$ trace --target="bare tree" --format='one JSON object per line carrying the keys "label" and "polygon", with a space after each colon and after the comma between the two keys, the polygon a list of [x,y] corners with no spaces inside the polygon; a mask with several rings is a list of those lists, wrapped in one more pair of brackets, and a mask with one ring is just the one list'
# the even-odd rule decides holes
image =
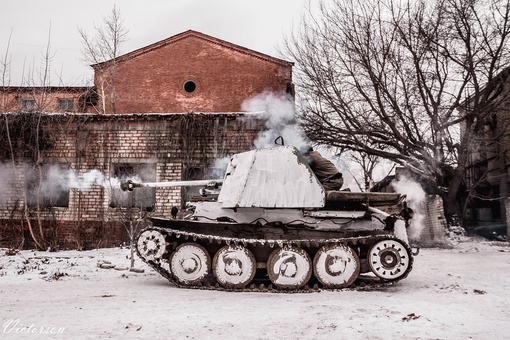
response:
{"label": "bare tree", "polygon": [[[351,161],[358,165],[362,171],[362,180],[360,184],[357,179],[355,179],[360,190],[365,191],[369,191],[372,183],[375,182],[374,173],[377,167],[382,168],[383,159],[377,156],[364,153],[354,152],[349,152]],[[394,168],[394,164],[388,172],[386,173],[390,173]],[[355,178],[355,176],[352,177]]]}
{"label": "bare tree", "polygon": [[[109,108],[112,113],[116,113],[116,96],[114,82],[114,78],[117,58],[120,54],[120,50],[121,46],[127,39],[128,30],[124,27],[124,21],[118,8],[114,6],[109,17],[103,18],[103,25],[98,26],[94,26],[96,34],[94,38],[89,37],[83,29],[78,29],[80,35],[82,39],[83,53],[86,62],[92,63],[96,73],[96,86],[99,86],[102,102],[102,112],[106,113]],[[105,104],[108,96],[109,107]]]}
{"label": "bare tree", "polygon": [[[469,155],[476,146],[475,138],[483,129],[490,91],[484,86],[498,86],[497,75],[509,64],[510,0],[435,0],[431,1],[405,0],[322,0],[317,6],[307,11],[299,31],[285,40],[284,54],[297,61],[296,83],[306,105],[301,108],[305,131],[309,138],[317,142],[385,158],[413,170],[430,191],[442,196],[449,214],[460,213],[458,196]],[[463,103],[462,113],[458,110]]]}
{"label": "bare tree", "polygon": [[[6,127],[6,131],[7,139],[9,143],[9,147],[12,152],[12,141],[10,137],[9,124],[7,113],[8,107],[8,92],[10,84],[10,65],[11,63],[9,53],[10,42],[12,34],[12,29],[8,39],[7,47],[3,58],[0,63],[0,69],[2,77],[2,112],[4,120]],[[11,152],[12,163],[14,167],[14,163],[14,156]]]}
{"label": "bare tree", "polygon": [[[29,107],[18,106],[19,112],[6,112],[13,109],[11,89],[9,85],[10,81],[10,71],[9,48],[10,40],[4,57],[0,64],[0,70],[2,74],[2,108],[3,120],[0,126],[0,139],[6,146],[4,155],[8,155],[12,168],[13,178],[17,181],[25,181],[24,185],[18,188],[22,204],[23,224],[27,225],[31,238],[38,249],[45,249],[52,244],[47,239],[47,231],[44,227],[45,222],[42,213],[44,206],[41,201],[42,194],[41,186],[45,179],[44,168],[45,161],[44,155],[46,131],[43,126],[43,113],[51,104],[49,93],[51,84],[51,65],[53,54],[51,47],[51,24],[50,24],[46,49],[40,60],[40,68],[32,65],[27,73],[23,72],[23,78],[22,82],[30,92],[30,101],[34,103]],[[30,167],[25,164],[28,157],[32,158],[37,174],[31,178],[31,185],[37,184],[35,190],[29,194],[28,171]],[[34,205],[29,196],[35,193],[37,203]],[[23,246],[24,238],[19,246]]]}

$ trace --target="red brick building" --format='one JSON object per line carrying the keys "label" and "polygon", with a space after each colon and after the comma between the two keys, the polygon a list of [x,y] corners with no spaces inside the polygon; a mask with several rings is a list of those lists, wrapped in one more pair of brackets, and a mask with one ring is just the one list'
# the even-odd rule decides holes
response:
{"label": "red brick building", "polygon": [[[253,142],[262,126],[258,120],[246,119],[247,113],[240,112],[244,101],[267,91],[280,96],[293,96],[292,63],[265,55],[194,31],[188,31],[95,66],[95,87],[89,88],[42,88],[38,91],[26,88],[4,88],[3,118],[0,124],[0,165],[4,166],[0,180],[3,190],[0,196],[0,246],[17,247],[34,247],[34,238],[41,242],[40,247],[83,248],[111,246],[126,241],[126,223],[141,215],[168,216],[171,206],[180,205],[186,190],[168,188],[134,192],[125,198],[111,182],[129,175],[137,175],[144,181],[172,181],[211,177],[210,169],[214,167],[214,160],[253,148]],[[106,180],[78,186],[60,182],[62,178],[82,180],[92,173]],[[50,195],[40,188],[51,188]],[[37,105],[47,99],[46,105]]]}
{"label": "red brick building", "polygon": [[2,112],[86,112],[91,110],[98,100],[92,87],[61,87],[55,86],[45,87],[41,86],[37,87],[32,86],[28,87],[18,86],[4,87],[0,90],[2,94],[0,107]]}
{"label": "red brick building", "polygon": [[238,112],[242,110],[241,105],[245,100],[265,91],[281,94],[293,95],[292,72],[293,63],[279,59],[197,32],[190,30],[126,54],[115,59],[100,64],[92,65],[95,71],[95,86],[100,98],[98,105],[98,112],[113,113],[151,113],[174,112]]}

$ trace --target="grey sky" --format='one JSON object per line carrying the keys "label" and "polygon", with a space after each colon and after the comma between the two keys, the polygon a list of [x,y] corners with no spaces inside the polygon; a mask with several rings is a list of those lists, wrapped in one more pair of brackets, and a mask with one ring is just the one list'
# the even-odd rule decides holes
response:
{"label": "grey sky", "polygon": [[31,84],[39,85],[43,58],[49,39],[51,52],[51,85],[75,86],[90,85],[92,80],[91,68],[82,60],[81,43],[78,28],[83,29],[93,37],[95,25],[100,25],[104,17],[108,16],[115,3],[121,12],[125,27],[129,29],[128,40],[122,47],[122,52],[126,53],[190,29],[194,30],[264,53],[281,58],[276,49],[283,39],[299,22],[305,0],[142,0],[89,0],[85,1],[65,0],[0,0],[0,59],[4,59],[8,48],[9,71],[10,79],[6,78],[5,85],[26,85],[27,75],[33,74]]}

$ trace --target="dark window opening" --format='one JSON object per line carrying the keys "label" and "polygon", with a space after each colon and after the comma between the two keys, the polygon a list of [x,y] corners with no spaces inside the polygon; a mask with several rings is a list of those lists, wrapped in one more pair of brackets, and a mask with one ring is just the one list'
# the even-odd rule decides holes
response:
{"label": "dark window opening", "polygon": [[195,92],[196,86],[195,82],[191,81],[186,81],[184,85],[184,90],[189,93]]}
{"label": "dark window opening", "polygon": [[[120,188],[114,187],[111,192],[110,207],[115,208],[138,208],[149,212],[154,210],[155,202],[155,188],[151,187],[143,187],[137,188],[132,191],[122,191]],[[155,182],[156,174],[155,164],[115,164],[113,167],[113,177],[119,180],[119,181],[132,180],[136,182]]]}
{"label": "dark window opening", "polygon": [[500,187],[496,185],[491,186],[487,183],[485,186],[481,186],[477,188],[476,192],[478,197],[474,199],[471,203],[473,210],[473,220],[480,221],[489,221],[500,220],[502,217],[501,205],[500,196]]}
{"label": "dark window opening", "polygon": [[290,83],[287,83],[286,89],[286,93],[292,96],[293,97],[295,97],[295,91],[294,84],[293,84],[289,82]]}
{"label": "dark window opening", "polygon": [[74,107],[74,100],[72,99],[58,99],[58,109],[62,111],[73,111]]}
{"label": "dark window opening", "polygon": [[23,111],[30,111],[35,110],[36,103],[35,99],[22,99],[21,102],[21,107]]}
{"label": "dark window opening", "polygon": [[69,177],[70,173],[68,168],[57,165],[45,165],[40,173],[35,167],[26,174],[27,198],[27,205],[32,208],[39,207],[62,207],[67,208],[69,205]]}
{"label": "dark window opening", "polygon": [[204,171],[202,168],[198,167],[191,167],[187,169],[186,181],[187,180],[200,180],[205,179],[204,176]]}
{"label": "dark window opening", "polygon": [[[186,173],[185,180],[190,181],[199,180],[216,179],[222,179],[225,169],[217,168],[210,168],[204,169],[200,167],[188,167]],[[204,186],[191,186],[189,187],[184,187],[182,194],[182,205],[185,206],[186,202],[195,200],[196,198],[201,196],[200,191]]]}
{"label": "dark window opening", "polygon": [[[182,207],[185,207],[186,203],[187,202],[200,195],[199,193],[200,187],[189,186],[191,187],[183,187],[181,194],[182,202]],[[190,181],[197,180],[201,180],[205,179],[204,174],[204,170],[199,167],[190,167],[186,169],[185,176],[184,180]]]}

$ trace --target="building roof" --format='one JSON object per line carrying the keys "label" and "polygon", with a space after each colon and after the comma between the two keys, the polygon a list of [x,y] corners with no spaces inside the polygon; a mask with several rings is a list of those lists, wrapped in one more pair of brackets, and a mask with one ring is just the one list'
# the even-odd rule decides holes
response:
{"label": "building roof", "polygon": [[34,92],[38,93],[47,92],[84,92],[94,88],[89,86],[6,86],[2,88],[2,91],[7,93],[26,92],[32,93]]}
{"label": "building roof", "polygon": [[[197,38],[213,44],[216,44],[221,46],[247,55],[270,62],[286,66],[293,66],[294,63],[270,56],[235,44],[192,30],[189,30],[160,41],[120,56],[116,58],[116,62],[118,63],[135,58],[141,55],[180,41],[184,39],[193,38]],[[104,62],[91,65],[94,69],[101,65],[106,65],[113,60],[109,60]]]}
{"label": "building roof", "polygon": [[[81,117],[93,119],[111,120],[115,120],[120,118],[125,119],[131,119],[136,120],[141,118],[150,119],[161,119],[167,117],[175,117],[189,115],[225,117],[245,117],[251,119],[261,119],[260,116],[264,111],[255,111],[253,112],[184,112],[170,113],[172,112],[164,113],[122,113],[110,114],[81,112],[38,112],[43,116],[54,117],[52,116],[67,117]],[[5,112],[4,115],[16,115],[24,113],[14,112]]]}

